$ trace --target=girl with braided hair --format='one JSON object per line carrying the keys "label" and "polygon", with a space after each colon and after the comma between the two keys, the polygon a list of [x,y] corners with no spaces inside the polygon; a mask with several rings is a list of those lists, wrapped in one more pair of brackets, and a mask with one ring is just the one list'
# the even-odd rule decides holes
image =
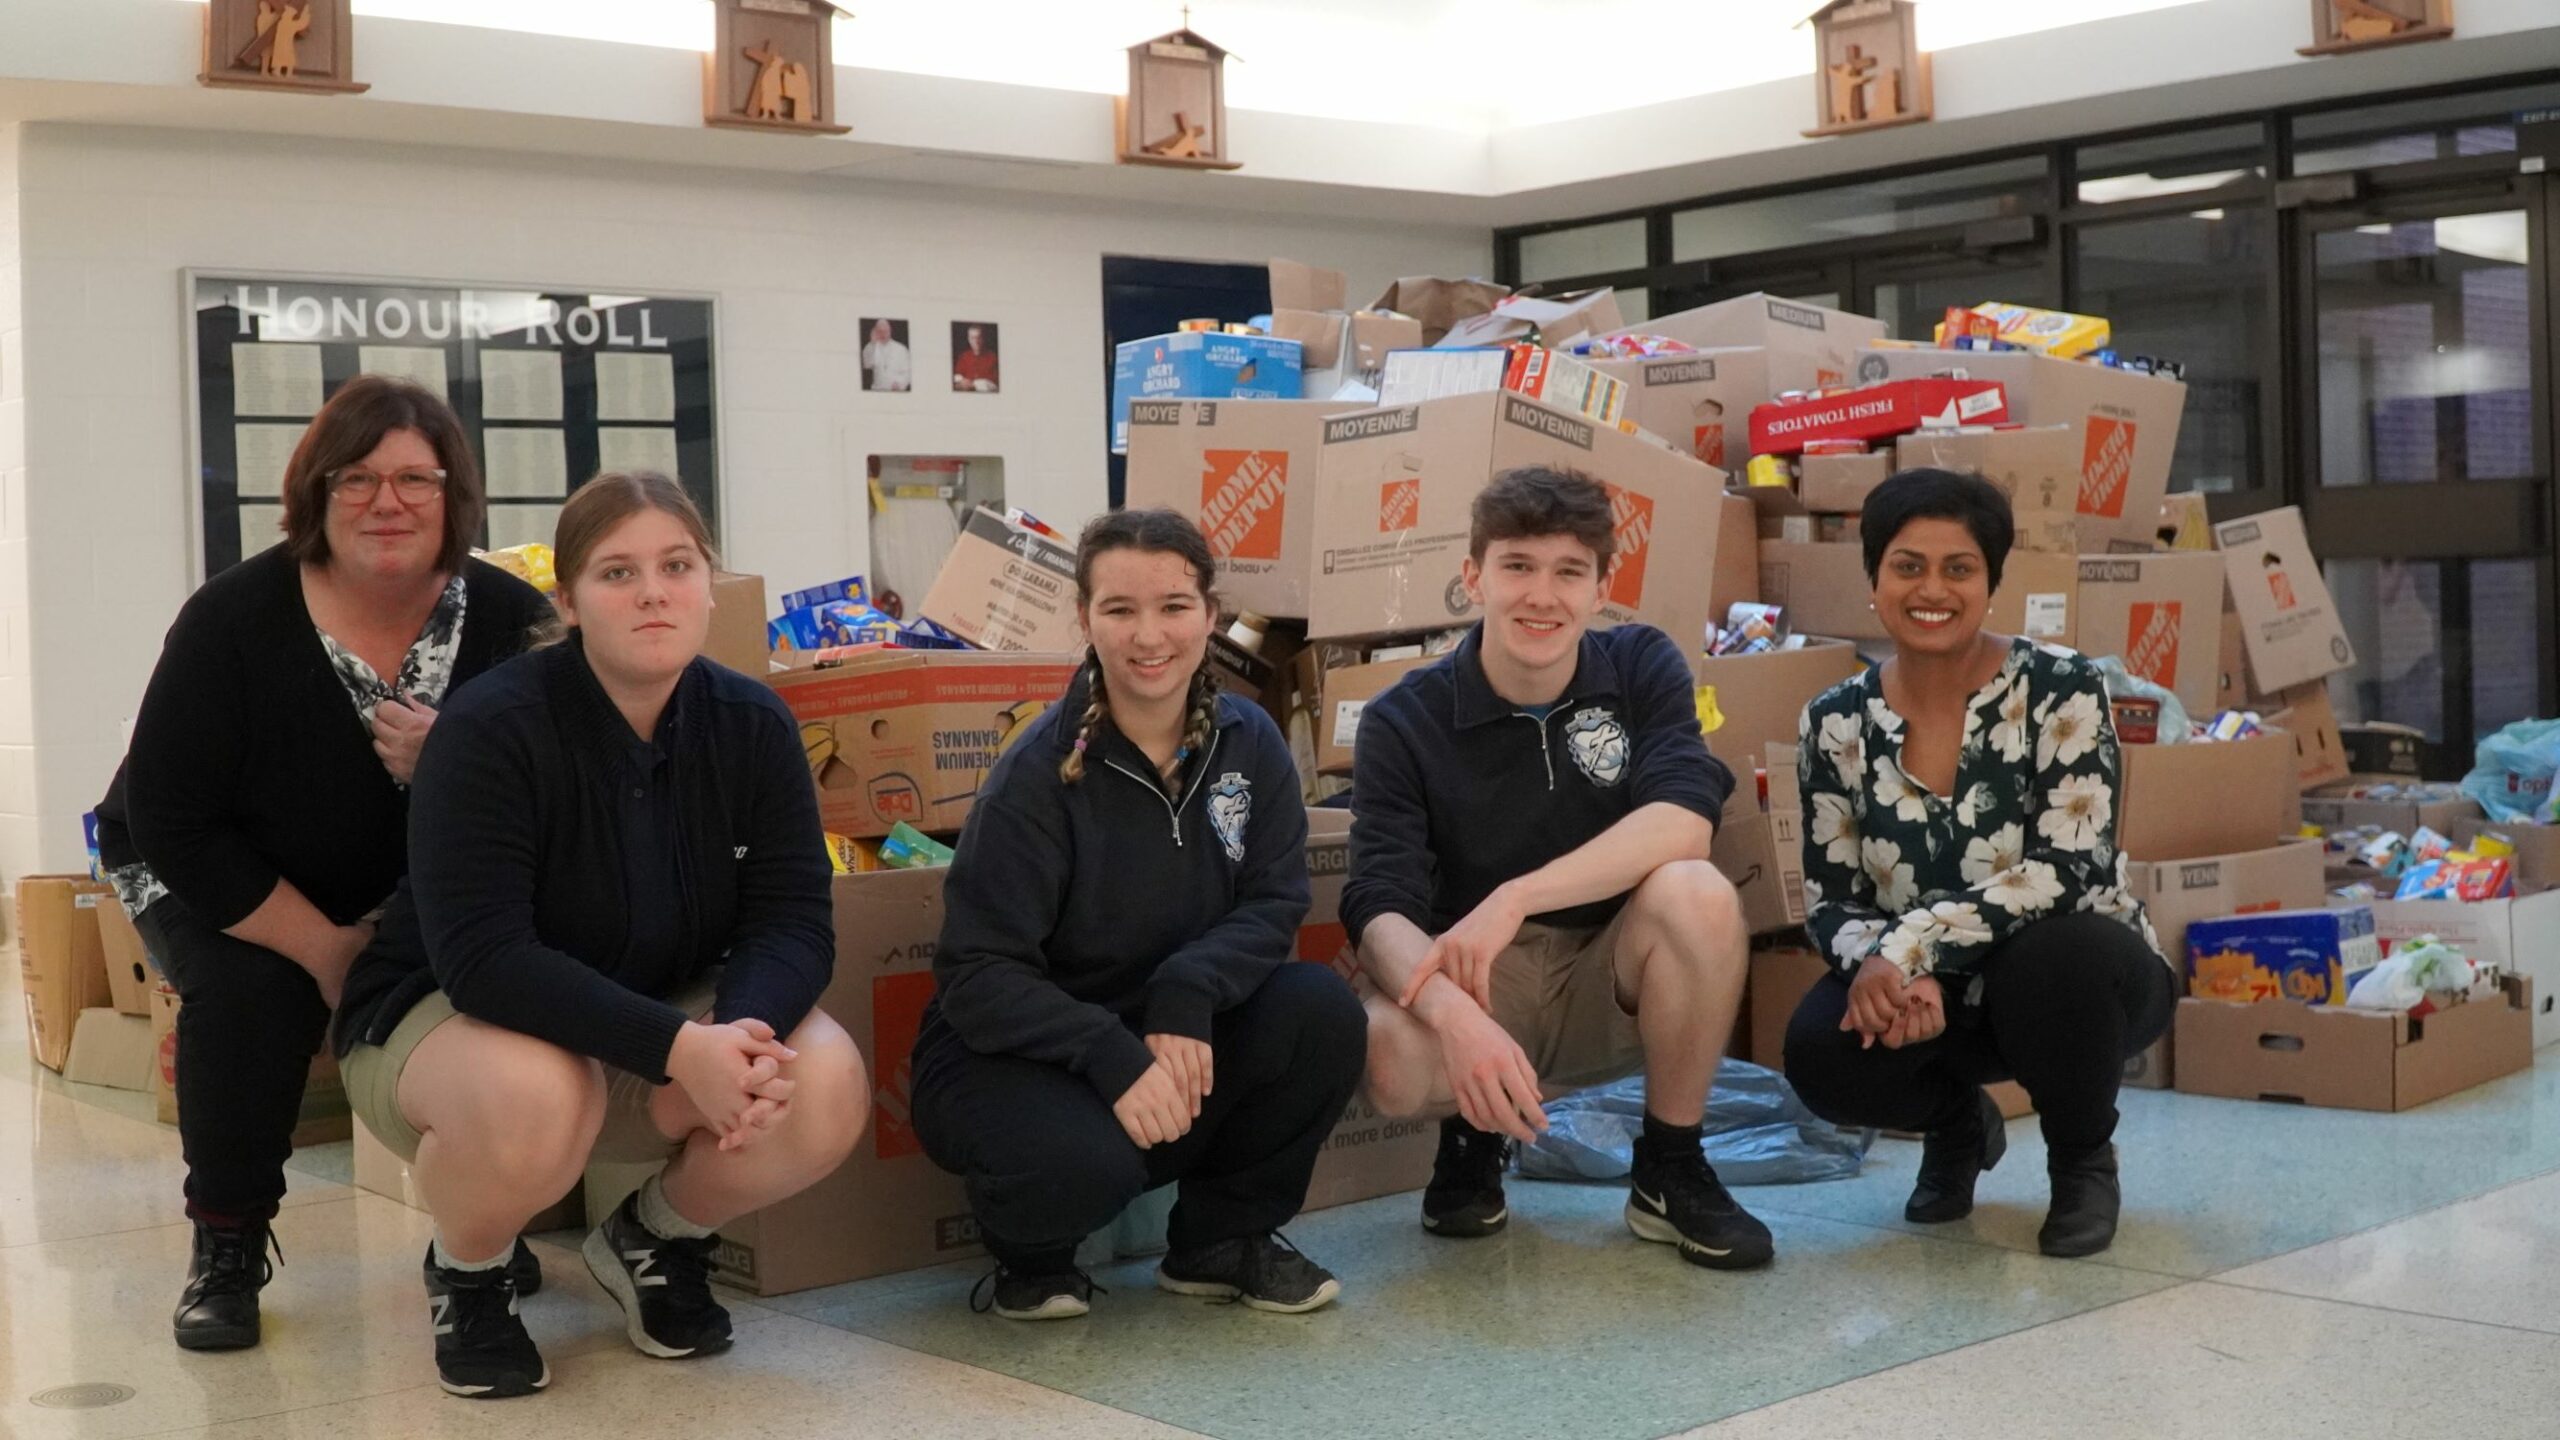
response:
{"label": "girl with braided hair", "polygon": [[1197,526],[1170,510],[1123,510],[1088,524],[1077,551],[1078,606],[1090,653],[1063,697],[1002,756],[974,803],[945,886],[946,916],[935,963],[937,989],[915,1046],[913,1123],[929,1156],[965,1180],[982,1237],[998,1265],[972,1295],[973,1307],[1019,1321],[1084,1315],[1096,1286],[1074,1265],[1075,1248],[1149,1188],[1178,1182],[1159,1288],[1293,1314],[1330,1304],[1340,1283],[1277,1234],[1302,1205],[1317,1156],[1359,1081],[1365,1056],[1364,1010],[1329,966],[1290,963],[1296,931],[1309,904],[1304,813],[1295,768],[1278,726],[1258,708],[1219,694],[1206,654],[1216,615],[1213,559]]}

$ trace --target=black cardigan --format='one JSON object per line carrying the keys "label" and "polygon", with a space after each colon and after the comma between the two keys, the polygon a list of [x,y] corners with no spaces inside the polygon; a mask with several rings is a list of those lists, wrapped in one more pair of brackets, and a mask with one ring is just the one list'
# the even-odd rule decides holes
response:
{"label": "black cardigan", "polygon": [[457,1010],[663,1083],[668,1052],[687,1016],[663,999],[723,961],[714,1021],[757,1018],[788,1035],[815,1005],[832,974],[834,947],[830,870],[811,776],[792,715],[769,687],[698,657],[679,679],[666,741],[681,835],[685,952],[671,966],[647,964],[632,944],[614,786],[632,732],[595,677],[574,637],[496,668],[441,714],[420,756],[410,817],[412,867],[347,981],[337,1023],[336,1049],[385,1041],[414,1003],[440,988]]}
{"label": "black cardigan", "polygon": [[[222,930],[248,917],[285,878],[333,922],[350,925],[380,906],[406,869],[407,793],[391,779],[319,638],[303,597],[298,563],[279,545],[214,576],[186,602],[169,631],[139,710],[128,755],[98,808],[101,860],[111,868],[142,861],[205,925]],[[525,582],[478,559],[465,560],[465,619],[448,702],[472,679],[525,648],[532,629],[552,613],[548,600]]]}

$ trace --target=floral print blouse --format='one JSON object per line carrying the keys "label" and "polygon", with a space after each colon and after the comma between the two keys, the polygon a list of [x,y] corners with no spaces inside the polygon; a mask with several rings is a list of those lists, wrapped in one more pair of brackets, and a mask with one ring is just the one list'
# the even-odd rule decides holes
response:
{"label": "floral print blouse", "polygon": [[1911,977],[1960,975],[2023,926],[2050,915],[2089,910],[2121,920],[2157,949],[2146,916],[2128,891],[2124,857],[2116,845],[2119,751],[2101,674],[2081,655],[2019,638],[1998,671],[1969,701],[1952,796],[1940,797],[1906,774],[1900,764],[1904,720],[1888,706],[1877,667],[1841,682],[1809,704],[1800,720],[1799,777],[1804,803],[1807,925],[1817,948],[1835,968],[1852,971],[1879,953]]}

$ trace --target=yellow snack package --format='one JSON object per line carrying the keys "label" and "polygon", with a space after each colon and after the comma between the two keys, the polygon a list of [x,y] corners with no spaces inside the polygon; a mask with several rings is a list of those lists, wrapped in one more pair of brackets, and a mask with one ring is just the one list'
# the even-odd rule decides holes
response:
{"label": "yellow snack package", "polygon": [[539,542],[530,542],[521,545],[481,553],[480,558],[524,580],[546,595],[552,594],[556,587],[554,552],[550,546]]}
{"label": "yellow snack package", "polygon": [[[1999,302],[1987,302],[1971,307],[1973,313],[1991,318],[1998,324],[1998,339],[2062,359],[2074,359],[2109,346],[2112,327],[2107,319]],[[1937,327],[1938,340],[1945,342],[1944,323]]]}

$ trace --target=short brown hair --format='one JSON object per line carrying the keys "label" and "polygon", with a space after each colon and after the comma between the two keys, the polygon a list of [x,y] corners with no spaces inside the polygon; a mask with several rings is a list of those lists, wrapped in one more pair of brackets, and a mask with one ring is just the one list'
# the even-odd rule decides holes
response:
{"label": "short brown hair", "polygon": [[285,545],[294,559],[307,564],[325,563],[330,557],[325,528],[332,474],[370,454],[393,429],[418,431],[435,451],[447,478],[444,493],[444,540],[438,556],[438,568],[449,573],[459,568],[479,536],[485,504],[479,465],[457,415],[441,397],[409,380],[366,373],[349,380],[328,400],[309,425],[289,461],[281,483]]}
{"label": "short brown hair", "polygon": [[1605,486],[1579,470],[1532,464],[1501,471],[1472,503],[1471,557],[1481,565],[1490,543],[1500,540],[1526,539],[1561,534],[1575,538],[1593,552],[1598,569],[1605,573],[1616,552],[1613,508]]}

